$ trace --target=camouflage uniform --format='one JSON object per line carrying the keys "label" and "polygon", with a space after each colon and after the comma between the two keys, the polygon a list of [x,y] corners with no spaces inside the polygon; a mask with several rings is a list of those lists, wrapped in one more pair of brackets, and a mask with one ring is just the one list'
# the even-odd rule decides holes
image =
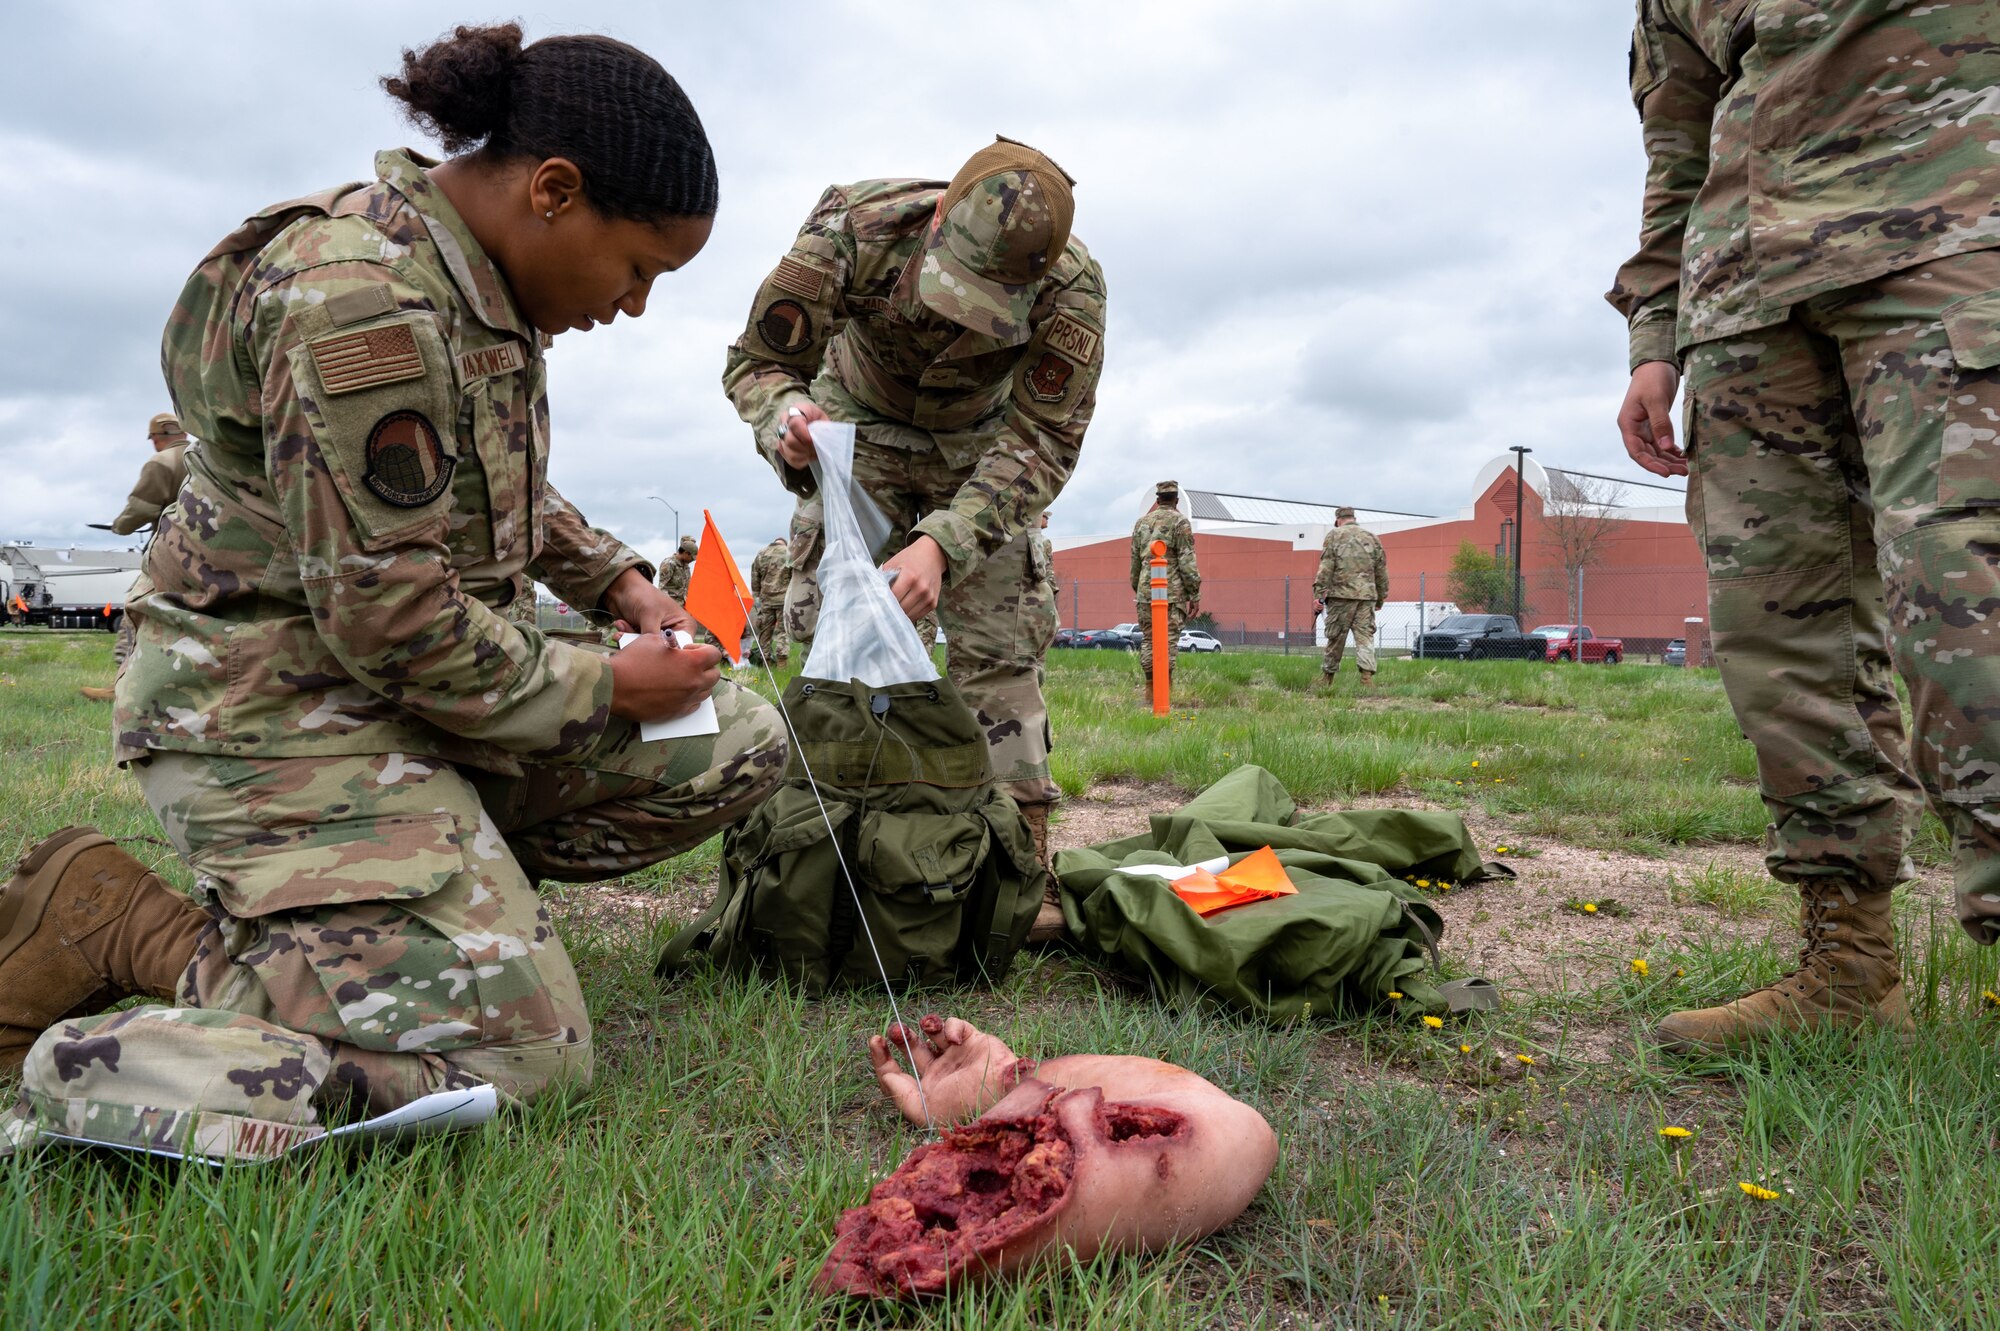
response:
{"label": "camouflage uniform", "polygon": [[645,561],[585,520],[549,486],[544,359],[499,273],[413,153],[378,156],[379,177],[269,209],[222,242],[190,279],[168,324],[162,358],[177,405],[201,437],[179,505],[163,516],[131,599],[140,645],[117,687],[116,750],[191,866],[216,926],[189,966],[176,1009],[73,1020],[39,1043],[89,1042],[115,1027],[129,1058],[91,1066],[71,1095],[129,1108],[154,1055],[178,1059],[172,1085],[147,1089],[155,1116],[208,1110],[270,1070],[242,1066],[243,1034],[320,1054],[291,1067],[313,1093],[355,1092],[380,1109],[427,1090],[484,1079],[518,1100],[589,1075],[589,1028],[571,964],[532,891],[535,878],[578,880],[622,873],[694,844],[744,811],[780,778],[785,747],[774,711],[727,684],[717,690],[722,735],[650,745],[612,714],[607,655],[559,643],[500,614],[532,576],[575,605],[596,606],[614,579]]}
{"label": "camouflage uniform", "polygon": [[1131,536],[1131,584],[1135,594],[1136,618],[1141,636],[1141,661],[1144,678],[1150,689],[1153,667],[1153,645],[1151,583],[1151,542],[1165,542],[1168,603],[1167,645],[1170,688],[1174,661],[1178,652],[1178,640],[1187,618],[1198,611],[1201,586],[1191,521],[1177,509],[1165,503],[1165,495],[1178,495],[1178,487],[1166,482],[1155,488],[1162,501],[1136,521]]}
{"label": "camouflage uniform", "polygon": [[1330,679],[1338,673],[1349,632],[1354,635],[1357,667],[1363,676],[1372,676],[1377,666],[1375,650],[1375,616],[1386,598],[1388,586],[1386,555],[1380,540],[1360,526],[1351,524],[1332,527],[1324,538],[1314,585],[1314,596],[1325,604],[1323,675]]}
{"label": "camouflage uniform", "polygon": [[532,580],[523,579],[524,584],[520,592],[508,606],[505,616],[516,625],[539,626],[539,594]]}
{"label": "camouflage uniform", "polygon": [[[162,512],[175,501],[187,472],[185,456],[189,445],[185,442],[155,451],[145,462],[123,508],[109,527],[115,534],[128,535],[157,523]],[[121,615],[114,648],[114,661],[121,668],[134,650],[136,637],[132,616],[128,613]]]}
{"label": "camouflage uniform", "polygon": [[[1022,804],[1052,804],[1059,794],[1049,775],[1047,713],[1038,678],[1039,652],[1054,618],[1053,589],[1037,577],[1028,528],[1069,479],[1094,410],[1106,307],[1102,272],[1079,241],[1070,240],[1037,280],[1010,290],[1032,296],[1032,308],[1019,320],[977,288],[961,287],[957,321],[935,312],[918,290],[924,271],[938,271],[927,246],[944,181],[873,180],[828,189],[754,299],[747,328],[729,351],[723,386],[786,487],[802,497],[814,494],[812,474],[786,466],[776,449],[777,434],[788,407],[811,400],[834,419],[858,425],[854,478],[890,518],[892,549],[927,534],[941,546],[947,565],[938,615],[948,636],[947,672],[987,729],[999,782]],[[818,505],[802,502],[794,515],[788,617],[796,636],[809,636],[817,611],[816,565],[822,546]],[[1033,211],[1034,197],[985,194],[958,202],[938,233],[939,245],[979,244],[966,228],[967,209],[1017,218]]]}
{"label": "camouflage uniform", "polygon": [[[1631,363],[1680,360],[1685,366],[1690,517],[1707,558],[1714,653],[1739,722],[1758,750],[1762,795],[1771,816],[1767,861],[1777,878],[1885,894],[1900,874],[1914,770],[1953,837],[1961,923],[1983,943],[2000,933],[2000,664],[1988,631],[2000,588],[2000,234],[2000,58],[1989,5],[1643,0],[1633,50],[1633,87],[1651,160],[1640,248],[1609,295],[1631,324]],[[1916,736],[1906,751],[1890,666],[1908,683]]]}
{"label": "camouflage uniform", "polygon": [[699,544],[691,537],[683,537],[676,553],[664,560],[658,572],[656,585],[677,601],[684,604],[687,596],[693,561]]}
{"label": "camouflage uniform", "polygon": [[755,602],[753,615],[754,641],[761,645],[765,661],[770,665],[782,664],[788,656],[789,648],[785,625],[785,600],[790,581],[790,568],[785,538],[776,538],[759,552],[752,562],[750,580]]}

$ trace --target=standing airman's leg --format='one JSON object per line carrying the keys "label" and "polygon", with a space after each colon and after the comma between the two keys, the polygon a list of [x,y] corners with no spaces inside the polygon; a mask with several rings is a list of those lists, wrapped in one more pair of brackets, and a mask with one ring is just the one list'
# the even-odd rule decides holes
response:
{"label": "standing airman's leg", "polygon": [[1330,683],[1337,674],[1345,652],[1346,641],[1355,624],[1355,607],[1362,603],[1343,599],[1330,599],[1325,602],[1324,621],[1325,644],[1323,652],[1322,679]]}
{"label": "standing airman's leg", "polygon": [[1377,667],[1377,659],[1375,647],[1376,625],[1376,610],[1373,602],[1362,600],[1353,603],[1352,630],[1355,642],[1357,667],[1364,684],[1372,683]]}
{"label": "standing airman's leg", "polygon": [[817,498],[799,500],[795,507],[790,530],[789,558],[792,568],[783,606],[784,630],[790,643],[796,645],[803,658],[809,651],[816,628],[820,603],[820,594],[816,574],[817,565],[823,549],[821,505]]}

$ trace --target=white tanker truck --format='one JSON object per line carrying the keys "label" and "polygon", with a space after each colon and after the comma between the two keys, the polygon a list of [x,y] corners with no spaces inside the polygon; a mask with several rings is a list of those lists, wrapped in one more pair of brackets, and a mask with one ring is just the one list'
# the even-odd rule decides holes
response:
{"label": "white tanker truck", "polygon": [[63,629],[116,629],[122,617],[124,604],[143,558],[139,550],[95,550],[18,542],[0,544],[0,606],[4,606],[5,622]]}

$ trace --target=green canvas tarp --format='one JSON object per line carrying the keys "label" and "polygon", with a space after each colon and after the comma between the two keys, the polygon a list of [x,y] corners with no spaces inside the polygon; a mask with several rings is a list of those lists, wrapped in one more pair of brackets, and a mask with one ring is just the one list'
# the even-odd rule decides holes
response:
{"label": "green canvas tarp", "polygon": [[[1443,932],[1441,916],[1405,878],[1461,883],[1513,875],[1503,864],[1482,862],[1462,818],[1444,811],[1375,810],[1301,815],[1285,787],[1267,770],[1247,764],[1228,774],[1175,813],[1154,815],[1147,834],[1057,853],[1056,868],[1068,928],[1086,957],[1148,980],[1157,994],[1171,1002],[1210,1000],[1275,1021],[1389,1009],[1414,1015],[1448,1008],[1428,951]],[[1273,848],[1299,892],[1198,917],[1160,876],[1120,872],[1120,865],[1167,862],[1189,866],[1227,853],[1232,862],[1266,845]]]}

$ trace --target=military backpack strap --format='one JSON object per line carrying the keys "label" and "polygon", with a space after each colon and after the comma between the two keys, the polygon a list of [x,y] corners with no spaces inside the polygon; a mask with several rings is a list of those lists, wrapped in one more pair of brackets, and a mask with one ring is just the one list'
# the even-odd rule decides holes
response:
{"label": "military backpack strap", "polygon": [[734,895],[718,890],[717,899],[693,921],[674,935],[665,946],[655,968],[656,979],[664,980],[687,963],[689,953],[696,950],[705,951],[713,941],[716,928]]}

